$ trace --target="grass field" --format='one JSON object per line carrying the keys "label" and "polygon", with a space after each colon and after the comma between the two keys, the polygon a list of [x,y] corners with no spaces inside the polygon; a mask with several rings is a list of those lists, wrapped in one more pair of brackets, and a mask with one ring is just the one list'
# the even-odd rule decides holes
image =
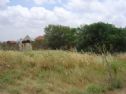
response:
{"label": "grass field", "polygon": [[[0,94],[109,94],[109,93],[106,92],[112,91],[110,92],[117,90],[117,89],[121,89],[126,87],[126,55],[124,54],[112,55],[108,54],[107,56],[88,53],[81,54],[76,52],[54,51],[49,50],[47,51],[34,51],[28,52],[0,51]],[[111,94],[115,94],[116,93],[111,93]]]}

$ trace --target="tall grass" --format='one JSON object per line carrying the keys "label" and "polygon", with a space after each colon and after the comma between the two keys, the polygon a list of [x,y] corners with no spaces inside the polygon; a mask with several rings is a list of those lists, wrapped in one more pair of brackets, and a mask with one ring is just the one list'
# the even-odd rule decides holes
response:
{"label": "tall grass", "polygon": [[[92,92],[92,90],[97,90],[96,92],[102,93],[108,90],[109,86],[107,67],[105,63],[104,62],[103,57],[100,55],[86,53],[82,54],[75,52],[55,51],[49,50],[47,51],[33,51],[27,52],[7,51],[0,51],[0,94],[86,94]],[[121,83],[121,87],[126,85],[125,80],[126,80],[125,76],[126,72],[126,56],[120,54],[116,56],[108,55],[106,56],[107,60],[110,64],[112,67],[112,73],[115,75],[114,71],[116,70],[117,71],[116,76],[114,76],[119,82],[113,84],[114,86],[112,87],[116,86]],[[99,87],[104,87],[102,88]]]}

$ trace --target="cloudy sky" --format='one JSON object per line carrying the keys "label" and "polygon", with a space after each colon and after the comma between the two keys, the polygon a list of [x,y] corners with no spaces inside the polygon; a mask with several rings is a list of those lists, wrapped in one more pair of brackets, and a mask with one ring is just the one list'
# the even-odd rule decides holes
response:
{"label": "cloudy sky", "polygon": [[73,27],[78,26],[81,24],[89,24],[95,22],[101,21],[111,23],[116,25],[117,26],[125,27],[126,25],[126,0],[0,0],[0,41],[13,40],[17,40],[20,38],[24,37],[25,35],[29,35],[33,38],[34,38],[39,35],[42,35],[43,33],[43,28],[49,24],[57,24],[73,26]]}

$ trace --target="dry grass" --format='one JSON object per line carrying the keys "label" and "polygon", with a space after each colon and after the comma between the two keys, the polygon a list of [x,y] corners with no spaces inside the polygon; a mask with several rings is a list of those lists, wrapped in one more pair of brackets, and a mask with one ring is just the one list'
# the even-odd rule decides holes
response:
{"label": "dry grass", "polygon": [[[87,54],[89,53],[82,54],[75,52],[55,51],[47,50],[49,51],[40,51],[24,52],[4,51],[0,51],[0,94],[92,94],[92,93],[88,93],[92,90],[92,88],[97,90],[96,93],[93,93],[94,94],[102,94],[100,91],[104,90],[105,92],[107,90],[109,84],[108,81],[108,73],[106,65],[103,61],[103,57],[101,55],[91,54]],[[123,85],[126,85],[125,80],[126,80],[125,76],[126,72],[126,55],[120,55],[122,54],[115,56],[109,55],[107,56],[107,60],[110,64],[114,65],[114,68],[116,68],[118,72],[117,77],[122,83],[123,81]],[[90,91],[85,93],[86,89]],[[104,87],[102,88],[98,88],[102,86]]]}

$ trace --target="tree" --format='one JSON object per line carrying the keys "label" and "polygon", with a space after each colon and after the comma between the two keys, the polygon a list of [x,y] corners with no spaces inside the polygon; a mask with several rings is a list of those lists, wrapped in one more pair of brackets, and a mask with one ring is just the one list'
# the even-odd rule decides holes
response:
{"label": "tree", "polygon": [[102,22],[97,22],[99,23],[95,23],[90,25],[81,26],[78,30],[79,30],[79,35],[78,39],[77,48],[80,52],[81,50],[85,51],[89,51],[98,52],[98,53],[103,51],[104,50],[111,52],[117,51],[116,52],[122,51],[126,50],[123,48],[126,47],[126,37],[125,39],[126,34],[125,29],[118,28],[111,24],[107,24]]}
{"label": "tree", "polygon": [[75,46],[76,40],[76,29],[75,28],[71,28],[67,26],[55,25],[48,25],[45,29],[45,36],[46,44],[47,44],[49,48],[54,49],[70,49],[70,48]]}

